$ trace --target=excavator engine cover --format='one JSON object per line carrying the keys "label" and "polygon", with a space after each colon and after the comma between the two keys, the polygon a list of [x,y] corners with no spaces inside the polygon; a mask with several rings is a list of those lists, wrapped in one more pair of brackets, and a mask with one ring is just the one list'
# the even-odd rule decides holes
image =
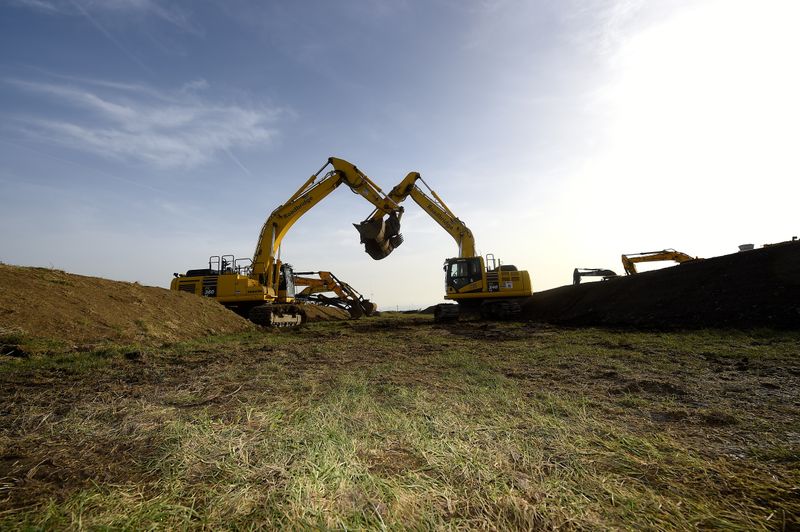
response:
{"label": "excavator engine cover", "polygon": [[390,213],[386,219],[381,219],[367,220],[358,224],[353,224],[360,234],[360,242],[365,245],[365,250],[374,260],[380,260],[386,257],[397,247],[404,241],[400,232],[400,224],[399,217],[394,213]]}

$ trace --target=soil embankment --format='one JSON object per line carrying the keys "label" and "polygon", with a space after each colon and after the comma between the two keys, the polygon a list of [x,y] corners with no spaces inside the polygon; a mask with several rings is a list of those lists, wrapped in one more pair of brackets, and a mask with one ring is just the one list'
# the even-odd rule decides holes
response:
{"label": "soil embankment", "polygon": [[604,281],[561,287],[534,294],[523,306],[524,319],[562,324],[624,326],[666,328],[739,327],[757,327],[761,326],[800,329],[800,242],[787,242],[759,249],[685,263],[672,267]]}
{"label": "soil embankment", "polygon": [[305,304],[303,307],[303,312],[305,316],[305,320],[309,322],[318,321],[326,321],[345,320],[350,319],[350,314],[346,311],[335,307],[312,304]]}
{"label": "soil embankment", "polygon": [[127,343],[155,343],[185,340],[212,334],[225,334],[251,330],[252,324],[212,300],[161,288],[66,273],[56,269],[21,267],[0,264],[0,332],[19,334],[32,338],[49,339],[75,344],[109,341]]}

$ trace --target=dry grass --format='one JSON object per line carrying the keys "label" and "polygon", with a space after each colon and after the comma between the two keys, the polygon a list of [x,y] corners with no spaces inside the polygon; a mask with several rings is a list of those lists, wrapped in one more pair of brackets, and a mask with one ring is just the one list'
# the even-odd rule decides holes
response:
{"label": "dry grass", "polygon": [[251,528],[255,527],[406,528],[787,529],[798,526],[800,467],[800,397],[800,335],[767,331],[662,333],[557,328],[525,324],[470,323],[441,327],[420,316],[394,316],[351,322],[315,323],[296,331],[261,332],[157,348],[125,348],[2,359],[0,372],[0,528]]}

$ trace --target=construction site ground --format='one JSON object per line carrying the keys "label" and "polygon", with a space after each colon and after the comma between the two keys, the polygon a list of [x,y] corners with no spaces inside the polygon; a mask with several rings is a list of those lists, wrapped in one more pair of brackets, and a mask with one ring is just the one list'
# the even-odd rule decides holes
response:
{"label": "construction site ground", "polygon": [[[27,348],[33,352],[69,348],[88,350],[105,345],[131,344],[156,345],[208,336],[250,331],[256,329],[254,325],[210,299],[156,287],[73,274],[50,268],[19,267],[0,263],[0,333],[11,350],[23,338]],[[308,305],[303,307],[308,321],[340,320],[349,318],[349,313],[337,308]]]}
{"label": "construction site ground", "polygon": [[307,307],[309,323],[296,329],[259,329],[211,300],[163,289],[68,274],[58,270],[0,265],[0,528],[248,528],[252,527],[666,529],[710,528],[791,530],[800,527],[800,334],[798,324],[800,243],[789,243],[628,277],[537,293],[524,304],[522,322],[467,321],[440,326],[429,315],[393,314],[355,321],[338,309]]}
{"label": "construction site ground", "polygon": [[0,356],[0,529],[41,528],[187,529],[204,528],[368,528],[684,529],[790,530],[800,526],[800,333],[767,329],[652,332],[602,328],[569,328],[531,323],[467,322],[437,326],[429,316],[396,314],[356,321],[319,322],[288,330],[252,329],[187,341],[144,344],[114,343],[87,351],[56,345],[49,351],[27,352],[24,337],[5,338],[20,351]]}
{"label": "construction site ground", "polygon": [[24,338],[29,347],[48,349],[58,347],[92,348],[105,343],[149,344],[187,340],[207,335],[236,333],[252,330],[254,326],[212,300],[156,287],[73,274],[50,268],[36,268],[13,266],[0,263],[0,335]]}

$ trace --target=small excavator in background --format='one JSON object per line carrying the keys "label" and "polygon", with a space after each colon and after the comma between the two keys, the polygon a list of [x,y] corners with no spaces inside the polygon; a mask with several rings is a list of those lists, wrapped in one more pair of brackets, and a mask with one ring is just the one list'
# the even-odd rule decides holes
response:
{"label": "small excavator in background", "polygon": [[[377,305],[364,297],[349,284],[341,280],[329,271],[311,271],[309,272],[294,272],[294,287],[305,287],[300,291],[296,293],[296,298],[300,301],[310,301],[323,305],[336,307],[347,311],[353,319],[357,319],[363,316],[373,316],[377,310]],[[337,297],[326,296],[324,292],[333,292]]]}
{"label": "small excavator in background", "polygon": [[[175,273],[170,289],[214,298],[220,303],[257,324],[276,326],[295,326],[303,322],[302,306],[296,304],[292,268],[280,260],[280,244],[286,233],[297,220],[343,183],[353,192],[359,194],[381,211],[388,214],[387,219],[370,224],[370,234],[361,233],[361,241],[373,259],[379,260],[389,255],[403,241],[400,232],[400,220],[403,210],[395,201],[387,197],[377,185],[354,165],[342,159],[330,157],[327,162],[300,187],[287,201],[272,212],[261,229],[253,258],[236,258],[232,255],[213,256],[209,259],[208,268],[189,270],[184,274]],[[333,167],[320,178],[320,174],[329,166]]]}
{"label": "small excavator in background", "polygon": [[[521,314],[521,302],[532,294],[529,272],[517,270],[516,266],[503,264],[490,253],[485,258],[476,254],[474,238],[470,229],[455,215],[438,195],[427,185],[418,172],[411,172],[388,194],[388,198],[397,205],[410,197],[447,232],[451,235],[458,245],[458,256],[446,259],[444,264],[446,293],[444,298],[457,304],[440,304],[434,308],[435,321],[453,321],[458,319],[460,314],[479,312],[482,317],[505,319]],[[362,224],[354,224],[360,234],[368,252],[372,236],[391,221],[384,216],[391,218],[392,214],[378,206]],[[421,182],[427,189],[429,196],[416,183]]]}
{"label": "small excavator in background", "polygon": [[582,282],[582,277],[602,277],[603,281],[619,276],[613,271],[608,269],[590,268],[575,268],[573,274],[573,285],[578,285]]}
{"label": "small excavator in background", "polygon": [[638,274],[636,264],[644,262],[673,261],[679,264],[696,260],[702,260],[697,257],[693,257],[685,253],[671,249],[663,249],[665,250],[645,252],[630,254],[622,254],[621,259],[626,275],[631,275]]}

